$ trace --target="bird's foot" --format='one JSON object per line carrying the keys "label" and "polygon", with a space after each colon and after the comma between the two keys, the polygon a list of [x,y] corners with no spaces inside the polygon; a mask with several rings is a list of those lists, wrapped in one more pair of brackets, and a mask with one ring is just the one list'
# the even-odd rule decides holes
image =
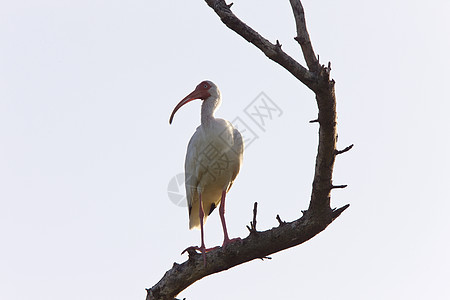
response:
{"label": "bird's foot", "polygon": [[200,251],[200,247],[196,246],[191,246],[189,247],[188,247],[181,252],[181,256],[182,255],[186,252],[190,255],[189,256],[197,254],[197,251]]}
{"label": "bird's foot", "polygon": [[222,247],[223,248],[225,249],[227,245],[228,245],[235,242],[240,241],[241,241],[241,238],[237,237],[239,238],[228,239],[230,238],[225,238],[223,242]]}
{"label": "bird's foot", "polygon": [[189,255],[189,257],[192,257],[197,254],[202,254],[205,268],[206,266],[206,252],[219,248],[218,246],[216,247],[210,248],[206,248],[203,246],[197,247],[199,246],[192,246],[187,248],[180,254],[184,254],[186,251]]}
{"label": "bird's foot", "polygon": [[191,246],[183,250],[181,254],[184,254],[186,252],[189,254],[200,254],[204,252],[208,252],[215,249],[220,248],[219,246],[214,247],[210,248],[204,248],[196,246]]}

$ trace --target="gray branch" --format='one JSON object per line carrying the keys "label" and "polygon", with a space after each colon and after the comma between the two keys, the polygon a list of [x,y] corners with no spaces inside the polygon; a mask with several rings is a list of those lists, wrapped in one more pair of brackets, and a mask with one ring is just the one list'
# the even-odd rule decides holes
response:
{"label": "gray branch", "polygon": [[319,64],[318,59],[317,59],[312,46],[306,26],[306,22],[305,18],[304,11],[302,4],[299,0],[290,0],[290,2],[293,12],[296,24],[297,31],[297,35],[294,39],[300,44],[305,60],[309,69],[314,72],[318,70]]}
{"label": "gray branch", "polygon": [[323,220],[318,222],[317,218],[310,214],[306,214],[302,217],[292,222],[285,222],[277,227],[262,232],[250,233],[249,236],[242,240],[228,245],[225,249],[221,248],[217,248],[207,252],[207,264],[205,268],[202,256],[195,251],[189,252],[189,259],[185,262],[181,264],[174,263],[173,267],[169,270],[157,284],[148,290],[147,300],[162,299],[173,299],[179,293],[193,283],[198,280],[209,275],[223,271],[243,263],[259,258],[267,258],[267,256],[275,253],[298,245],[310,239],[322,231],[348,207],[347,205],[338,209],[332,210],[326,215],[322,215]]}
{"label": "gray branch", "polygon": [[303,7],[300,0],[290,0],[297,28],[297,34],[295,38],[301,46],[308,69],[303,66],[283,51],[279,42],[273,44],[266,39],[235,16],[228,5],[222,0],[204,0],[214,10],[224,24],[262,51],[266,56],[283,67],[315,93],[318,107],[318,116],[313,123],[319,123],[319,140],[311,198],[308,210],[302,212],[303,216],[292,222],[284,222],[277,216],[280,226],[264,231],[256,231],[256,209],[254,209],[253,220],[254,228],[250,228],[250,235],[238,242],[228,245],[226,249],[220,248],[213,249],[207,253],[207,264],[205,268],[201,255],[193,251],[189,251],[189,259],[181,264],[174,263],[173,267],[167,271],[161,280],[151,288],[147,290],[147,300],[174,299],[179,293],[199,279],[212,274],[223,271],[238,265],[258,258],[263,259],[274,253],[299,245],[310,239],[322,231],[338,217],[349,205],[336,209],[330,207],[331,190],[335,188],[341,188],[345,186],[335,186],[332,182],[333,167],[336,155],[344,151],[336,151],[337,134],[336,129],[336,102],[334,84],[334,80],[330,80],[331,63],[326,67],[320,64],[314,52],[306,27]]}
{"label": "gray branch", "polygon": [[287,70],[300,81],[312,89],[315,87],[317,78],[314,74],[295,60],[281,49],[281,45],[276,43],[274,44],[263,37],[257,32],[243,22],[233,13],[228,5],[222,0],[205,0],[210,7],[213,8],[216,13],[224,24],[231,29],[258,48],[268,57],[275,62],[279,64]]}

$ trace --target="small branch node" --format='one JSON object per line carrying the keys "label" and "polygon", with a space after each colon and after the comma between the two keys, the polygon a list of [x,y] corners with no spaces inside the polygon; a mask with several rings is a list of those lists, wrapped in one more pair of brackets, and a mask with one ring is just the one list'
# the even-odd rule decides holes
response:
{"label": "small branch node", "polygon": [[313,119],[315,120],[310,120],[309,123],[319,123],[319,120],[317,119]]}
{"label": "small branch node", "polygon": [[282,44],[280,44],[279,40],[276,40],[276,45],[280,50],[282,46]]}
{"label": "small branch node", "polygon": [[350,144],[352,145],[348,146],[342,150],[335,150],[335,155],[338,155],[346,152],[352,149],[354,145],[355,144]]}
{"label": "small branch node", "polygon": [[328,64],[328,71],[331,71],[331,61],[329,61]]}
{"label": "small branch node", "polygon": [[231,3],[226,5],[230,10],[231,7],[234,3],[232,1]]}
{"label": "small branch node", "polygon": [[329,80],[330,74],[330,70],[332,69],[330,69],[324,65],[322,65],[324,64],[320,65],[320,72],[321,76],[325,77],[325,79]]}
{"label": "small branch node", "polygon": [[280,216],[278,215],[280,214],[277,214],[276,219],[279,223],[279,226],[282,226],[286,224],[286,222],[281,220]]}
{"label": "small branch node", "polygon": [[260,257],[260,258],[263,262],[265,258],[266,259],[271,260],[272,258],[268,256],[263,256],[265,257]]}
{"label": "small branch node", "polygon": [[305,43],[305,39],[299,36],[297,36],[293,38],[295,39],[294,40],[298,42],[300,45],[304,43]]}

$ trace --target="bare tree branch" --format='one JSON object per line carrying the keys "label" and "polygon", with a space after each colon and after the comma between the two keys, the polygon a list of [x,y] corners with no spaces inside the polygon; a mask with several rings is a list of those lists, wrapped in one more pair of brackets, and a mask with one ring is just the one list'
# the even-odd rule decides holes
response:
{"label": "bare tree branch", "polygon": [[318,222],[310,216],[305,216],[293,222],[286,222],[279,226],[272,229],[251,234],[246,238],[238,242],[228,245],[226,249],[221,248],[217,248],[207,252],[207,264],[205,268],[201,254],[195,253],[190,253],[189,259],[185,262],[181,264],[174,264],[173,266],[155,286],[148,290],[147,300],[154,299],[172,299],[180,292],[196,281],[211,274],[223,271],[243,263],[259,258],[267,258],[267,256],[300,244],[308,240],[323,230],[349,206],[347,205],[329,213],[326,222]]}
{"label": "bare tree branch", "polygon": [[234,14],[223,0],[205,0],[210,7],[213,8],[216,13],[225,25],[240,35],[249,42],[256,46],[258,48],[269,58],[282,66],[308,87],[314,90],[317,77],[311,72],[287,54],[281,49],[280,44],[273,44],[263,37],[257,32],[247,25],[234,15]]}
{"label": "bare tree branch", "polygon": [[297,30],[297,35],[294,39],[300,44],[305,60],[310,71],[316,72],[319,66],[319,63],[314,52],[309,36],[306,26],[306,22],[303,7],[301,2],[297,0],[290,0],[290,2],[293,12],[296,24]]}
{"label": "bare tree branch", "polygon": [[279,226],[265,231],[256,231],[256,202],[253,213],[253,220],[251,224],[249,236],[238,242],[229,245],[224,249],[219,247],[207,252],[207,264],[205,268],[201,255],[193,251],[189,251],[189,259],[181,264],[174,264],[172,268],[166,272],[162,279],[150,289],[147,290],[147,300],[164,299],[172,299],[183,290],[196,281],[208,275],[226,270],[230,268],[257,258],[268,258],[269,255],[303,243],[321,232],[348,208],[349,204],[337,209],[331,209],[330,205],[331,189],[347,187],[344,185],[333,185],[332,178],[334,163],[336,155],[350,150],[351,146],[340,151],[336,150],[337,133],[336,128],[336,114],[335,81],[330,79],[331,63],[326,67],[320,64],[315,54],[307,31],[303,8],[300,0],[290,0],[294,16],[296,21],[297,33],[296,39],[301,46],[308,70],[283,51],[278,40],[273,44],[259,34],[234,15],[229,6],[222,0],[205,0],[210,7],[215,11],[225,25],[261,50],[268,58],[281,65],[315,93],[319,112],[317,119],[309,122],[319,124],[319,141],[311,197],[308,210],[302,211],[303,216],[292,222],[285,222],[277,215]]}

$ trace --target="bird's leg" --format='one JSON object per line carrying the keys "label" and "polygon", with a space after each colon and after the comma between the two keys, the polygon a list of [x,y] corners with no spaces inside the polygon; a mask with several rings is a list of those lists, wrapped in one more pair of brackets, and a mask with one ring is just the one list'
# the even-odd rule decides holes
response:
{"label": "bird's leg", "polygon": [[203,208],[202,197],[201,193],[199,193],[199,216],[200,220],[201,236],[201,243],[200,250],[202,253],[204,264],[205,268],[206,266],[206,249],[204,241],[204,228],[203,224],[204,212]]}
{"label": "bird's leg", "polygon": [[240,238],[230,239],[229,238],[226,225],[225,216],[224,217],[225,211],[225,205],[226,191],[222,191],[221,204],[220,202],[219,213],[223,229],[224,235],[224,240],[222,246],[222,247],[226,248],[225,247],[232,242],[239,240],[240,240]]}
{"label": "bird's leg", "polygon": [[219,213],[223,229],[224,235],[224,241],[222,246],[224,246],[229,243],[230,240],[228,235],[227,230],[226,223],[224,215],[225,211],[225,200],[226,192],[224,191],[222,191],[221,201],[219,209]]}
{"label": "bird's leg", "polygon": [[199,193],[199,216],[200,220],[201,238],[201,245],[200,247],[194,246],[189,247],[184,250],[183,250],[181,254],[183,254],[187,251],[190,255],[190,251],[200,251],[203,257],[204,265],[206,268],[206,252],[207,252],[215,249],[219,247],[209,248],[208,249],[205,247],[204,238],[204,224],[203,226],[204,212],[203,207],[202,196],[200,192]]}

